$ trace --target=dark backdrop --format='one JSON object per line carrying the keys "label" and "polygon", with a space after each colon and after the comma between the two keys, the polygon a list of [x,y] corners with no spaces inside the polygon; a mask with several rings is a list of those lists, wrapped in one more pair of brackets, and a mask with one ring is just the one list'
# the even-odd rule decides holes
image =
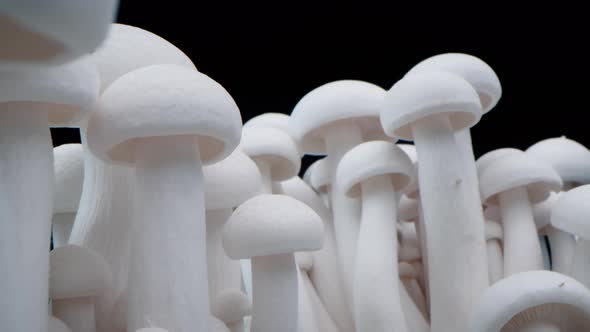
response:
{"label": "dark backdrop", "polygon": [[[278,6],[253,5],[236,7],[233,3],[207,5],[193,1],[141,1],[121,0],[118,22],[137,26],[156,33],[179,47],[193,60],[199,70],[221,83],[232,95],[240,108],[244,122],[256,115],[266,112],[289,112],[305,93],[326,82],[341,79],[361,79],[388,88],[416,63],[429,56],[445,52],[464,52],[478,56],[491,65],[499,76],[503,87],[503,96],[497,107],[485,116],[472,131],[476,156],[499,147],[525,148],[541,139],[565,135],[590,147],[587,116],[589,54],[587,50],[589,26],[586,11],[563,2],[551,2],[518,8],[488,1],[452,6],[446,2],[440,6],[419,2],[414,9],[360,2],[354,5],[323,6],[299,4],[288,7],[287,2],[277,1]],[[78,131],[70,129],[52,130],[55,145],[79,141]]]}

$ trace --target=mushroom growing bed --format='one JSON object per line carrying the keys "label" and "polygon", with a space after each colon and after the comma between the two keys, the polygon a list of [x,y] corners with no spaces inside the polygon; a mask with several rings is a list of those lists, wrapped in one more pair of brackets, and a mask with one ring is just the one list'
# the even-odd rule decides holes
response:
{"label": "mushroom growing bed", "polygon": [[[579,332],[590,331],[590,149],[566,137],[545,139],[523,150],[508,147],[487,152],[476,160],[470,131],[502,98],[502,85],[494,70],[480,58],[462,53],[439,54],[418,63],[388,88],[360,80],[333,80],[303,94],[290,113],[262,113],[243,124],[239,106],[225,86],[200,71],[185,53],[162,37],[140,28],[113,22],[117,0],[62,0],[51,2],[28,0],[26,5],[0,5],[0,37],[8,38],[0,53],[0,289],[0,332],[192,332],[196,331],[267,332]],[[49,127],[71,127],[80,129],[83,143],[53,146]],[[303,156],[321,157],[301,175]]]}

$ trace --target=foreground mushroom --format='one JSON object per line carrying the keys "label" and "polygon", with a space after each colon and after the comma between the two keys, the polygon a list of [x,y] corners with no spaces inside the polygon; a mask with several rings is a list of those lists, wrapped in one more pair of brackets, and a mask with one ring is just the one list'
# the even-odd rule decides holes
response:
{"label": "foreground mushroom", "polygon": [[295,199],[281,195],[261,195],[248,200],[236,209],[226,224],[223,236],[223,244],[228,256],[234,259],[252,258],[253,304],[251,330],[259,332],[273,332],[277,331],[292,332],[298,331],[298,290],[297,269],[294,256],[294,252],[317,250],[323,246],[323,227],[320,217],[310,208]]}
{"label": "foreground mushroom", "polygon": [[174,65],[155,65],[133,71],[121,77],[104,91],[94,116],[89,118],[87,135],[90,151],[104,160],[135,167],[134,233],[129,268],[129,282],[128,331],[155,324],[176,332],[207,330],[209,307],[206,261],[204,186],[202,166],[223,159],[233,151],[239,142],[241,121],[238,109],[230,95],[216,82],[197,71]]}
{"label": "foreground mushroom", "polygon": [[0,285],[0,293],[4,295],[0,300],[0,321],[6,331],[17,332],[46,331],[47,325],[48,269],[51,226],[54,162],[49,126],[63,126],[78,120],[96,100],[98,93],[98,76],[95,65],[86,58],[63,65],[39,68],[0,70],[0,187],[0,270],[4,271]]}
{"label": "foreground mushroom", "polygon": [[469,314],[483,292],[488,286],[485,234],[479,199],[472,194],[475,190],[464,180],[469,167],[467,159],[457,158],[461,153],[455,138],[456,131],[470,127],[478,121],[482,113],[480,99],[471,85],[461,77],[443,72],[410,74],[396,83],[387,94],[381,110],[381,122],[386,133],[394,138],[398,137],[408,140],[414,140],[419,160],[418,167],[419,183],[426,239],[432,331],[468,331],[464,317]]}

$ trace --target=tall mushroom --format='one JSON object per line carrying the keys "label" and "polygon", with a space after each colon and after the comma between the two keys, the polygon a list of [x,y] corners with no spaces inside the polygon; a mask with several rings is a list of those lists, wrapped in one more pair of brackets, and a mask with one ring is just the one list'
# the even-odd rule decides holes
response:
{"label": "tall mushroom", "polygon": [[4,330],[17,332],[45,331],[47,327],[48,272],[52,209],[53,179],[53,154],[49,126],[63,126],[77,120],[96,100],[98,93],[98,75],[94,64],[85,58],[64,65],[39,68],[0,70],[0,164],[2,169],[0,176],[0,267],[1,276],[0,293],[4,295],[0,299],[0,320]]}
{"label": "tall mushroom", "polygon": [[[342,80],[325,84],[306,94],[297,104],[291,114],[290,126],[301,145],[302,151],[307,154],[327,154],[329,163],[328,169],[332,177],[332,184],[336,186],[336,169],[342,157],[348,150],[374,136],[383,134],[378,120],[379,114],[379,108],[386,92],[380,87],[370,83],[356,80]],[[360,201],[347,197],[344,192],[332,191],[330,206],[333,212],[334,227],[338,252],[339,262],[344,285],[344,299],[351,310],[353,305],[352,296],[352,289],[355,261],[356,243],[359,229],[360,211]]]}
{"label": "tall mushroom", "polygon": [[89,118],[87,134],[90,151],[106,161],[135,167],[134,235],[132,239],[129,272],[128,330],[135,330],[153,323],[176,332],[207,330],[209,307],[206,260],[204,188],[202,166],[221,160],[230,154],[238,144],[241,130],[241,121],[239,111],[234,101],[224,88],[206,75],[177,65],[153,65],[130,72],[112,83],[103,93],[93,115]]}
{"label": "tall mushroom", "polygon": [[234,259],[252,258],[253,298],[252,331],[263,332],[273,332],[277,331],[292,332],[297,331],[298,311],[298,290],[297,269],[294,256],[294,252],[317,250],[323,246],[323,227],[320,217],[308,206],[288,196],[267,194],[253,197],[236,209],[225,226],[223,237],[223,244],[228,256]]}
{"label": "tall mushroom", "polygon": [[[86,123],[81,123],[82,142],[85,152],[85,175],[82,195],[75,223],[70,239],[70,243],[90,248],[101,254],[110,265],[113,273],[113,287],[100,295],[97,306],[97,324],[100,330],[109,330],[112,321],[110,315],[117,296],[126,293],[130,235],[131,229],[132,209],[129,202],[133,202],[134,170],[128,167],[106,163],[90,153],[87,148]],[[133,70],[156,64],[176,64],[191,69],[195,68],[191,61],[183,52],[166,40],[148,31],[132,26],[121,24],[112,24],[106,40],[90,57],[98,66],[100,77],[100,89],[102,93],[116,79]]]}
{"label": "tall mushroom", "polygon": [[480,202],[473,194],[474,189],[469,187],[470,183],[465,181],[466,174],[471,166],[466,158],[456,158],[462,154],[454,134],[477,123],[482,113],[480,99],[471,85],[459,76],[444,72],[429,72],[408,75],[394,85],[386,95],[381,112],[381,122],[388,135],[414,141],[418,156],[419,185],[426,237],[432,331],[466,331],[465,315],[469,314],[488,284],[485,235]]}
{"label": "tall mushroom", "polygon": [[103,41],[111,24],[115,18],[119,0],[60,0],[56,1],[32,0],[20,0],[18,1],[5,1],[0,4],[0,37],[5,43],[0,50],[0,64],[8,64],[8,66],[37,64],[59,64],[71,61],[95,50]]}
{"label": "tall mushroom", "polygon": [[400,303],[399,278],[397,259],[397,204],[396,193],[400,192],[414,180],[414,169],[411,161],[404,152],[392,143],[381,141],[371,141],[356,146],[343,156],[338,167],[337,176],[340,190],[353,197],[362,197],[362,214],[360,230],[357,243],[357,252],[353,287],[355,331],[408,331]]}
{"label": "tall mushroom", "polygon": [[84,172],[84,154],[81,144],[64,144],[54,148],[54,200],[52,226],[52,235],[54,248],[65,245],[68,241],[75,218],[81,196]]}
{"label": "tall mushroom", "polygon": [[588,204],[590,197],[590,185],[585,185],[573,189],[561,195],[555,204],[551,212],[551,222],[554,227],[562,231],[576,235],[578,239],[576,243],[574,255],[572,262],[571,272],[571,276],[590,288],[590,208]]}
{"label": "tall mushroom", "polygon": [[95,315],[95,301],[97,296],[109,287],[112,280],[112,275],[109,267],[105,260],[97,253],[89,249],[73,245],[67,245],[55,249],[51,252],[50,277],[50,296],[52,300],[52,306],[53,314],[64,322],[75,332],[96,332]]}
{"label": "tall mushroom", "polygon": [[[487,332],[549,332],[572,331],[586,331],[590,329],[590,291],[579,282],[567,276],[552,271],[529,271],[515,274],[501,280],[490,287],[477,305],[476,312],[467,319],[471,327],[470,331]],[[566,322],[561,313],[564,307],[576,313],[578,317],[585,317]]]}
{"label": "tall mushroom", "polygon": [[551,192],[560,190],[562,183],[560,177],[551,166],[533,158],[518,150],[514,150],[502,156],[491,158],[485,155],[480,157],[490,161],[479,165],[481,196],[486,205],[498,205],[500,209],[503,228],[504,239],[503,243],[504,275],[508,276],[515,273],[531,270],[540,270],[544,268],[543,260],[536,225],[534,221],[532,208],[533,204],[545,200]]}

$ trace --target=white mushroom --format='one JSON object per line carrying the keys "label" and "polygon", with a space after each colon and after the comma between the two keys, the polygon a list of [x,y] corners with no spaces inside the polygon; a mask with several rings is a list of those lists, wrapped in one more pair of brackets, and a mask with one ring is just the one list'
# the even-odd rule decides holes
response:
{"label": "white mushroom", "polygon": [[0,40],[6,41],[0,51],[0,64],[11,66],[19,65],[44,64],[61,64],[87,54],[95,50],[103,41],[111,24],[115,18],[119,0],[56,0],[52,1],[36,0],[20,0],[16,1],[3,1],[0,5]]}
{"label": "white mushroom", "polygon": [[47,305],[49,258],[48,248],[50,248],[54,162],[49,126],[64,126],[81,118],[84,112],[97,100],[99,80],[95,65],[85,58],[63,65],[38,68],[0,70],[0,187],[0,265],[2,273],[0,308],[0,321],[6,331],[27,332],[47,329]]}
{"label": "white mushroom", "polygon": [[[378,136],[384,136],[378,120],[379,114],[379,108],[386,92],[380,87],[367,82],[352,80],[343,80],[325,84],[306,94],[298,103],[292,111],[290,126],[301,145],[302,152],[308,154],[327,154],[329,163],[327,168],[332,177],[331,183],[335,186],[336,180],[336,169],[343,155],[350,149],[366,140]],[[360,202],[346,196],[344,192],[333,191],[330,198],[338,249],[341,274],[344,284],[344,300],[352,311],[352,295],[352,289],[360,214]]]}
{"label": "white mushroom", "polygon": [[221,85],[199,72],[176,65],[154,65],[130,72],[117,80],[105,90],[93,115],[89,118],[87,135],[90,151],[103,160],[135,167],[134,233],[129,266],[129,286],[128,330],[135,330],[152,323],[177,332],[207,330],[209,306],[206,261],[205,219],[203,165],[216,162],[228,156],[238,144],[241,130],[241,121],[239,111],[233,99]]}
{"label": "white mushroom", "polygon": [[374,141],[361,144],[353,148],[343,156],[338,167],[337,176],[340,189],[352,197],[362,197],[362,213],[360,230],[357,245],[356,262],[353,289],[354,307],[354,318],[356,331],[387,331],[391,329],[398,331],[408,331],[400,303],[399,278],[397,262],[397,237],[396,230],[397,210],[396,193],[400,192],[413,181],[414,171],[412,163],[405,153],[394,144],[383,141]]}
{"label": "white mushroom", "polygon": [[545,200],[550,192],[560,190],[562,183],[558,174],[548,165],[527,155],[521,151],[515,150],[506,154],[492,158],[485,155],[480,157],[490,161],[479,164],[480,182],[482,200],[488,205],[499,205],[500,209],[504,236],[503,247],[504,275],[508,276],[514,273],[532,270],[542,270],[544,266],[537,230],[533,215],[532,204]]}
{"label": "white mushroom", "polygon": [[247,295],[238,289],[226,288],[218,293],[211,301],[211,313],[225,323],[232,332],[244,332],[244,323],[243,321],[244,317],[250,315],[252,305]]}
{"label": "white mushroom", "polygon": [[456,158],[462,154],[454,134],[477,123],[482,113],[480,99],[471,85],[459,76],[443,72],[429,72],[408,75],[396,83],[387,94],[381,112],[381,124],[388,135],[414,141],[418,155],[419,186],[424,220],[424,232],[426,236],[429,292],[431,321],[433,331],[466,331],[465,315],[472,310],[473,305],[488,286],[488,278],[484,227],[480,201],[473,193],[477,190],[469,186],[474,184],[465,180],[471,166],[466,158]]}
{"label": "white mushroom", "polygon": [[261,195],[248,200],[236,209],[226,224],[223,236],[223,244],[228,256],[234,259],[252,258],[253,296],[252,331],[263,332],[273,332],[277,331],[292,332],[297,331],[298,314],[298,292],[297,269],[294,257],[294,252],[317,250],[323,245],[323,226],[320,218],[313,210],[302,203],[290,197],[282,195]]}
{"label": "white mushroom", "polygon": [[54,200],[52,226],[52,235],[54,248],[67,244],[72,229],[81,196],[84,173],[84,154],[81,144],[64,144],[54,148]]}
{"label": "white mushroom", "polygon": [[109,287],[112,280],[112,275],[109,267],[105,260],[97,253],[89,249],[73,245],[67,245],[55,249],[51,252],[50,275],[50,296],[52,300],[52,306],[53,314],[60,319],[75,332],[95,332],[95,298]]}

